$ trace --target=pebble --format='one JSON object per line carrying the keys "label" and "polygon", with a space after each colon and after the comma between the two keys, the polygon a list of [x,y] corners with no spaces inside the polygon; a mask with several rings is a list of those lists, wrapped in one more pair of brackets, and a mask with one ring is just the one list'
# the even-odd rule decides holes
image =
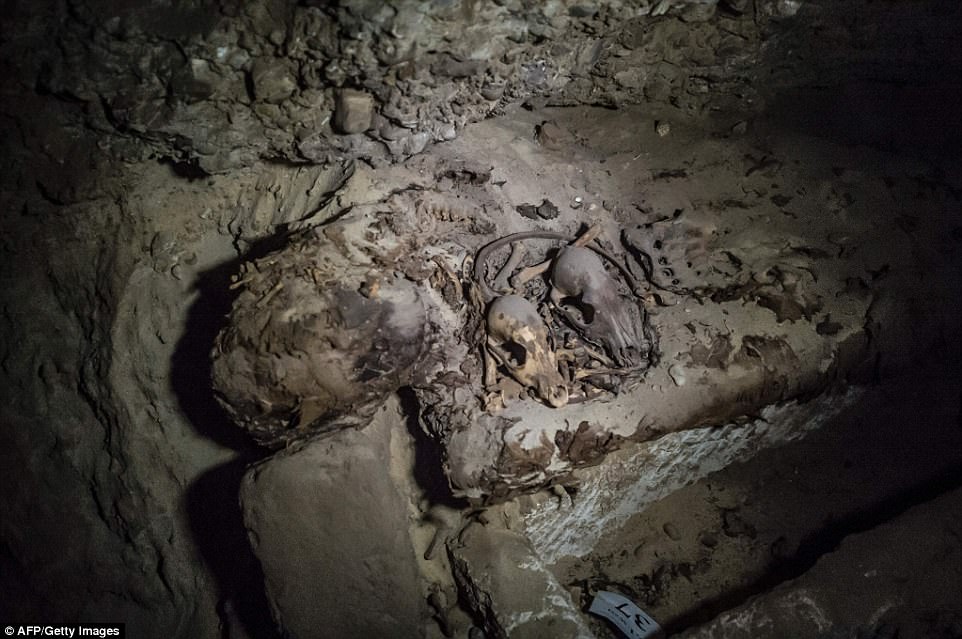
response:
{"label": "pebble", "polygon": [[457,137],[457,133],[456,128],[453,124],[447,124],[442,126],[440,130],[440,134],[443,139],[447,141],[453,140]]}
{"label": "pebble", "polygon": [[485,83],[481,89],[481,94],[487,101],[496,101],[500,100],[504,93],[504,85],[495,83]]}
{"label": "pebble", "polygon": [[667,13],[669,9],[671,9],[672,4],[671,0],[662,0],[659,4],[655,5],[651,12],[651,15],[656,17]]}
{"label": "pebble", "polygon": [[538,143],[546,148],[557,150],[562,148],[564,144],[568,141],[570,136],[556,123],[552,121],[546,121],[536,127],[535,134],[535,138]]}
{"label": "pebble", "polygon": [[655,129],[657,134],[662,138],[670,134],[671,128],[669,122],[659,121],[656,125]]}
{"label": "pebble", "polygon": [[382,138],[389,141],[395,141],[401,139],[410,135],[410,131],[405,128],[395,126],[389,123],[385,123],[379,130],[379,133]]}
{"label": "pebble", "polygon": [[668,373],[675,385],[680,387],[686,385],[686,376],[683,367],[677,364],[674,364],[668,368]]}
{"label": "pebble", "polygon": [[681,535],[677,527],[673,523],[669,522],[663,525],[663,530],[668,537],[673,540],[677,541],[681,539]]}
{"label": "pebble", "polygon": [[715,548],[718,544],[718,540],[716,536],[710,532],[704,531],[699,536],[699,542],[703,545],[708,548]]}

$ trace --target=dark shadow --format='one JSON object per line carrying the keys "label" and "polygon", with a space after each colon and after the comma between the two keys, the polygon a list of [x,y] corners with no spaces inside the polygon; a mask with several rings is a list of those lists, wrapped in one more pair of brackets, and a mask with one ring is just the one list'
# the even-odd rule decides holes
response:
{"label": "dark shadow", "polygon": [[240,624],[250,637],[273,639],[281,636],[271,616],[270,608],[264,587],[264,575],[249,543],[238,499],[240,485],[250,460],[243,456],[208,471],[191,484],[186,493],[185,502],[192,535],[208,568],[215,579],[218,590],[218,611],[223,623],[223,637],[231,636],[230,624]]}
{"label": "dark shadow", "polygon": [[855,81],[843,86],[831,87],[813,87],[781,93],[772,103],[766,114],[772,136],[787,130],[813,137],[827,139],[849,146],[863,145],[886,152],[894,153],[909,150],[928,155],[956,157],[962,148],[962,118],[958,118],[962,108],[962,85],[955,83],[943,83],[936,85],[914,85],[877,81]]}
{"label": "dark shadow", "polygon": [[233,423],[216,400],[211,383],[212,365],[210,354],[218,334],[227,324],[227,317],[238,292],[230,291],[231,276],[237,273],[241,263],[259,258],[282,247],[286,241],[286,236],[268,238],[257,243],[244,255],[221,264],[199,274],[193,288],[200,295],[189,310],[184,334],[178,343],[172,359],[171,388],[178,401],[180,408],[198,432],[222,445],[256,458],[265,454],[264,450],[257,446],[250,437]]}
{"label": "dark shadow", "polygon": [[264,588],[264,576],[248,541],[238,498],[240,483],[248,466],[269,454],[233,423],[216,400],[211,380],[212,364],[210,354],[217,336],[224,327],[236,293],[229,289],[230,279],[242,262],[259,258],[283,246],[287,238],[279,235],[255,244],[245,255],[219,265],[200,274],[194,286],[199,295],[189,310],[185,331],[174,352],[171,370],[171,388],[183,413],[198,433],[239,453],[232,461],[210,470],[199,478],[187,489],[184,500],[192,536],[205,562],[215,579],[219,597],[219,611],[226,634],[231,623],[241,624],[250,636],[272,638],[280,636],[273,622]]}
{"label": "dark shadow", "polygon": [[871,506],[828,521],[823,528],[801,540],[797,551],[792,556],[775,563],[767,573],[756,581],[704,602],[700,606],[666,625],[665,630],[669,636],[709,622],[722,613],[742,605],[755,596],[769,591],[780,584],[800,577],[814,566],[822,556],[835,551],[846,537],[871,530],[894,519],[911,508],[933,500],[962,486],[962,467],[945,472]]}
{"label": "dark shadow", "polygon": [[415,458],[414,472],[415,480],[432,504],[440,504],[455,509],[461,509],[468,506],[468,502],[453,495],[444,472],[442,449],[441,444],[425,432],[420,426],[420,404],[414,390],[408,386],[398,390],[398,395],[408,430],[414,440]]}

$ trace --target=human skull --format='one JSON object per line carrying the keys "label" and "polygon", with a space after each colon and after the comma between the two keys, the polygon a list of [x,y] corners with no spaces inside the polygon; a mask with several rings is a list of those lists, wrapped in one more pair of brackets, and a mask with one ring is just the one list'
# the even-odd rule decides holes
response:
{"label": "human skull", "polygon": [[556,408],[566,405],[568,401],[568,389],[559,371],[555,353],[550,343],[548,328],[532,303],[518,295],[508,295],[495,299],[490,305],[487,315],[487,346],[490,353],[510,374],[513,378],[526,387],[531,388],[548,404]]}
{"label": "human skull", "polygon": [[591,249],[577,246],[569,246],[562,249],[552,265],[550,298],[560,312],[583,337],[604,347],[618,366],[629,367],[639,365],[647,353],[639,328],[640,321],[636,321],[631,307],[620,294],[616,282],[605,268],[599,255]]}

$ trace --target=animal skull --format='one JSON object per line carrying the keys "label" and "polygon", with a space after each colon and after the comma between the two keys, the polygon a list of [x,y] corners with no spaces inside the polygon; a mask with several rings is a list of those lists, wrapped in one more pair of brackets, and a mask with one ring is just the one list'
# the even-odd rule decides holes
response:
{"label": "animal skull", "polygon": [[555,353],[549,342],[549,331],[534,305],[525,298],[515,295],[507,295],[496,299],[491,303],[487,315],[487,347],[492,356],[507,369],[513,378],[526,387],[534,389],[545,402],[554,407],[562,407],[568,403],[568,390],[564,380],[559,372]]}
{"label": "animal skull", "polygon": [[620,295],[615,281],[605,268],[599,255],[591,249],[577,246],[564,247],[554,262],[551,275],[551,300],[569,323],[587,339],[603,346],[619,367],[630,367],[639,365],[646,354],[644,340],[639,334],[639,322],[635,321],[631,307]]}

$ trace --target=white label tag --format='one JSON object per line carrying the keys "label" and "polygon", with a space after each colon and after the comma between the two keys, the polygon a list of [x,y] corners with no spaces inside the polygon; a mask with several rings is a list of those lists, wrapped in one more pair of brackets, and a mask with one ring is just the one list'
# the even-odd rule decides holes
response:
{"label": "white label tag", "polygon": [[589,608],[589,612],[609,619],[628,639],[649,639],[660,635],[662,629],[655,621],[630,600],[619,594],[606,591],[598,591]]}

